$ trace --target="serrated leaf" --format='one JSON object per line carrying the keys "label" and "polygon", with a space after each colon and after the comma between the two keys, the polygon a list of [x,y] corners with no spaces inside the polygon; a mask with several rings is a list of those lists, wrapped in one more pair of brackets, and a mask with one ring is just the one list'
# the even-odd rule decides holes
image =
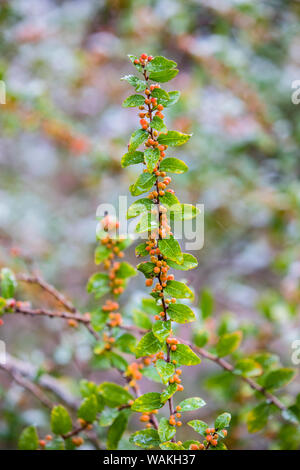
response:
{"label": "serrated leaf", "polygon": [[59,405],[53,408],[51,412],[51,429],[53,433],[59,435],[63,435],[69,432],[72,428],[72,422],[70,416],[68,412],[63,406]]}
{"label": "serrated leaf", "polygon": [[136,69],[140,72],[144,71],[142,66],[140,63],[135,64],[134,61],[138,59],[137,56],[130,54],[128,54],[128,56],[130,60]]}
{"label": "serrated leaf", "polygon": [[116,276],[121,279],[127,279],[127,278],[135,276],[137,274],[135,269],[129,263],[125,262],[121,262],[120,265],[119,269],[116,272]]}
{"label": "serrated leaf", "polygon": [[97,331],[99,331],[103,329],[106,324],[108,320],[108,312],[102,312],[104,311],[100,308],[97,309],[91,312],[91,321],[93,328]]}
{"label": "serrated leaf", "polygon": [[196,268],[198,266],[198,262],[196,258],[192,255],[188,253],[182,253],[183,259],[183,260],[182,264],[176,263],[176,262],[172,260],[168,260],[168,264],[171,268],[184,271]]}
{"label": "serrated leaf", "polygon": [[201,295],[199,307],[200,307],[203,319],[205,319],[209,317],[213,313],[214,305],[214,299],[212,294],[210,290],[208,289],[203,289]]}
{"label": "serrated leaf", "polygon": [[158,446],[160,442],[159,436],[157,431],[154,429],[146,429],[144,430],[138,431],[132,434],[129,439],[130,442],[138,446],[146,449],[150,449]]}
{"label": "serrated leaf", "polygon": [[191,204],[178,204],[169,208],[169,212],[170,218],[173,222],[173,220],[178,221],[187,220],[191,220],[197,216],[200,212],[199,208],[196,207]]}
{"label": "serrated leaf", "polygon": [[156,88],[151,92],[151,96],[156,98],[158,104],[162,104],[164,106],[168,103],[170,99],[169,94],[168,92],[161,88]]}
{"label": "serrated leaf", "polygon": [[186,323],[191,322],[196,320],[195,314],[189,306],[182,304],[177,303],[175,304],[170,304],[168,308],[168,315],[172,321],[174,321],[178,323]]}
{"label": "serrated leaf", "polygon": [[238,348],[241,342],[242,338],[242,332],[240,331],[236,331],[236,332],[224,334],[224,335],[220,337],[219,341],[216,346],[216,350],[218,357],[223,357],[232,353]]}
{"label": "serrated leaf", "polygon": [[129,152],[131,152],[137,149],[148,137],[148,132],[142,129],[138,129],[138,130],[134,132],[131,136],[129,143]]}
{"label": "serrated leaf", "polygon": [[84,399],[80,405],[80,406],[77,413],[78,417],[90,423],[91,423],[96,419],[98,411],[98,403],[96,395],[93,394],[88,397]]}
{"label": "serrated leaf", "polygon": [[163,450],[184,450],[184,447],[181,445],[177,443],[169,441],[165,442],[160,444],[160,448]]}
{"label": "serrated leaf", "polygon": [[141,412],[148,412],[161,408],[163,405],[160,398],[160,393],[155,392],[152,392],[142,395],[135,400],[131,407],[132,411]]}
{"label": "serrated leaf", "polygon": [[235,364],[234,373],[245,377],[255,377],[260,376],[263,372],[263,370],[260,364],[252,359],[248,358],[244,358],[246,359],[241,359]]}
{"label": "serrated leaf", "polygon": [[179,405],[181,408],[180,412],[191,411],[198,409],[206,405],[206,403],[202,398],[198,397],[191,397],[193,398],[188,398],[179,403]]}
{"label": "serrated leaf", "polygon": [[164,291],[169,296],[181,299],[189,299],[193,300],[194,296],[193,292],[188,288],[185,284],[178,281],[167,281],[167,286]]}
{"label": "serrated leaf", "polygon": [[150,72],[157,72],[166,70],[174,68],[177,66],[177,63],[162,56],[156,56],[152,61],[147,64],[147,71]]}
{"label": "serrated leaf", "polygon": [[137,164],[145,162],[144,161],[144,153],[140,151],[132,151],[124,154],[121,160],[121,165],[123,168],[128,166]]}
{"label": "serrated leaf", "polygon": [[208,424],[203,421],[199,420],[193,420],[187,423],[190,427],[191,427],[202,436],[206,436],[206,432],[205,432],[208,427]]}
{"label": "serrated leaf", "polygon": [[133,75],[127,75],[123,77],[122,76],[121,80],[126,81],[130,84],[135,88],[137,92],[141,92],[145,90],[147,87],[147,86],[146,82]]}
{"label": "serrated leaf", "polygon": [[110,426],[118,415],[119,414],[119,410],[115,408],[105,408],[101,414],[101,415],[98,422],[99,426],[104,427]]}
{"label": "serrated leaf", "polygon": [[145,367],[141,370],[142,375],[150,380],[158,383],[162,383],[162,381],[154,365],[149,365],[151,366]]}
{"label": "serrated leaf", "polygon": [[158,148],[149,148],[145,150],[144,154],[144,158],[147,168],[150,173],[153,173],[153,171],[156,167],[160,157],[160,153],[158,149]]}
{"label": "serrated leaf", "polygon": [[[171,147],[174,146],[178,146],[182,145],[187,142],[190,138],[192,134],[184,134],[177,131],[168,131],[167,133],[163,133],[159,135],[158,140],[159,144],[163,145],[167,145]],[[169,159],[165,159],[163,161],[167,160]]]}
{"label": "serrated leaf", "polygon": [[159,341],[152,332],[148,333],[142,337],[136,348],[135,353],[137,358],[144,356],[149,356],[149,355],[157,353],[161,348],[161,344]]}
{"label": "serrated leaf", "polygon": [[141,106],[143,105],[145,100],[144,96],[138,94],[134,94],[125,99],[123,103],[122,104],[123,107],[136,107]]}
{"label": "serrated leaf", "polygon": [[142,243],[137,246],[136,246],[135,250],[135,254],[137,257],[141,257],[148,256],[149,254],[149,253],[146,249],[147,246],[146,243]]}
{"label": "serrated leaf", "polygon": [[39,445],[39,441],[36,429],[34,426],[29,426],[24,429],[21,434],[18,441],[18,446],[19,450],[35,450],[37,449]]}
{"label": "serrated leaf", "polygon": [[163,383],[166,384],[168,383],[168,379],[173,375],[175,371],[175,367],[174,364],[170,363],[167,362],[161,359],[158,359],[155,365],[158,373],[161,378]]}
{"label": "serrated leaf", "polygon": [[104,398],[106,405],[110,407],[115,407],[123,405],[128,403],[128,401],[133,399],[133,396],[126,390],[122,387],[114,383],[107,382],[103,382],[99,387],[99,391]]}
{"label": "serrated leaf", "polygon": [[110,450],[114,450],[118,448],[118,445],[121,438],[126,429],[129,415],[128,410],[122,410],[118,415],[108,430],[107,437],[107,449]]}
{"label": "serrated leaf", "polygon": [[145,192],[150,190],[154,184],[156,180],[155,175],[153,175],[149,173],[142,173],[138,178],[136,182],[129,187],[132,196],[137,196]]}
{"label": "serrated leaf", "polygon": [[1,289],[1,293],[2,297],[7,298],[13,298],[14,296],[17,285],[16,279],[14,273],[8,268],[2,268],[0,278],[1,282],[0,283]]}
{"label": "serrated leaf", "polygon": [[132,354],[134,352],[136,345],[136,337],[128,333],[125,333],[118,337],[115,343],[116,347],[120,349],[123,352]]}
{"label": "serrated leaf", "polygon": [[109,287],[109,278],[107,274],[105,273],[96,273],[89,278],[87,285],[87,292],[90,293],[94,294],[96,299],[100,298],[104,295],[109,292],[110,288]]}
{"label": "serrated leaf", "polygon": [[215,428],[219,430],[221,430],[229,426],[231,420],[231,416],[230,413],[226,412],[218,416],[215,421]]}
{"label": "serrated leaf", "polygon": [[96,248],[95,252],[95,256],[94,260],[96,265],[98,265],[109,257],[110,253],[110,250],[104,245],[100,245]]}
{"label": "serrated leaf", "polygon": [[169,385],[168,386],[161,394],[161,401],[163,404],[176,393],[177,389],[177,385],[178,384],[174,383]]}
{"label": "serrated leaf", "polygon": [[147,212],[149,213],[144,213],[142,214],[140,219],[135,228],[135,232],[138,233],[142,233],[155,230],[159,227],[159,220],[156,214],[152,215],[154,214]]}
{"label": "serrated leaf", "polygon": [[160,204],[161,204],[167,207],[171,207],[177,204],[179,204],[179,201],[177,197],[173,194],[167,191],[166,191],[164,195],[165,196],[160,196]]}
{"label": "serrated leaf", "polygon": [[184,365],[189,366],[196,365],[201,363],[201,359],[193,352],[189,346],[182,344],[178,344],[177,347],[176,351],[171,351],[171,361],[176,360],[177,364],[180,365]]}
{"label": "serrated leaf", "polygon": [[279,368],[281,369],[274,370],[270,372],[265,376],[263,385],[267,389],[278,389],[286,385],[295,377],[296,373],[295,369],[289,368]]}
{"label": "serrated leaf", "polygon": [[152,323],[148,315],[145,313],[138,310],[134,310],[133,315],[133,320],[135,324],[136,325],[141,328],[148,330],[152,328]]}
{"label": "serrated leaf", "polygon": [[[173,157],[168,157],[163,159],[160,165],[160,171],[171,172],[169,173],[180,174],[184,173],[188,170],[188,166],[181,160]],[[160,137],[165,134],[162,134]],[[182,144],[178,144],[176,145],[180,145]]]}
{"label": "serrated leaf", "polygon": [[177,69],[168,69],[170,70],[166,70],[159,72],[151,72],[149,75],[149,79],[154,81],[164,83],[169,81],[174,78],[178,74],[179,70]]}
{"label": "serrated leaf", "polygon": [[165,132],[167,129],[167,128],[164,122],[160,117],[155,115],[151,121],[150,122],[150,127],[159,131]]}
{"label": "serrated leaf", "polygon": [[166,107],[168,107],[173,105],[176,104],[180,97],[180,92],[178,91],[172,91],[168,93],[169,97],[169,98],[168,102],[163,105]]}
{"label": "serrated leaf", "polygon": [[248,430],[250,433],[254,433],[259,431],[264,428],[267,424],[269,416],[271,412],[271,408],[269,404],[267,403],[261,403],[254,408],[248,413],[247,418],[247,422]]}
{"label": "serrated leaf", "polygon": [[163,256],[170,260],[177,261],[175,262],[182,263],[183,261],[183,257],[180,246],[177,240],[176,240],[172,237],[164,239],[158,241],[158,246]]}
{"label": "serrated leaf", "polygon": [[159,437],[161,442],[169,441],[176,433],[176,427],[171,425],[167,419],[163,417],[163,418],[160,419],[158,431]]}
{"label": "serrated leaf", "polygon": [[156,264],[151,262],[143,262],[137,265],[137,270],[143,273],[146,278],[151,278],[155,276],[155,274],[153,271],[153,270],[156,266]]}
{"label": "serrated leaf", "polygon": [[157,320],[154,324],[152,328],[153,333],[155,336],[161,343],[165,341],[168,336],[170,336],[171,330],[171,322],[170,320],[166,321],[162,320]]}

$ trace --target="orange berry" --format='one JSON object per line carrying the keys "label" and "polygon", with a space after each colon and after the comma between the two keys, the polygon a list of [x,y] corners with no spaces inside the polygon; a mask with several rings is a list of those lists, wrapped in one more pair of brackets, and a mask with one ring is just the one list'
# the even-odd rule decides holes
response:
{"label": "orange berry", "polygon": [[213,446],[217,446],[218,442],[216,439],[214,439],[211,441],[211,445]]}
{"label": "orange berry", "polygon": [[181,427],[182,426],[182,422],[181,421],[177,421],[177,423],[176,423],[178,427]]}
{"label": "orange berry", "polygon": [[45,439],[49,441],[53,440],[52,439],[52,436],[48,434],[49,435],[46,435]]}
{"label": "orange berry", "polygon": [[223,429],[225,430],[222,430],[224,437],[226,437],[228,433],[227,434],[227,430]]}
{"label": "orange berry", "polygon": [[172,344],[171,349],[173,352],[176,351],[177,347],[176,345]]}
{"label": "orange berry", "polygon": [[152,286],[153,282],[153,279],[149,278],[150,279],[146,279],[145,284],[145,285],[149,287]]}
{"label": "orange berry", "polygon": [[180,411],[181,410],[181,406],[177,405],[179,406],[176,406],[176,411]]}
{"label": "orange berry", "polygon": [[189,448],[191,450],[198,450],[199,448],[197,444],[191,444]]}
{"label": "orange berry", "polygon": [[39,444],[41,447],[45,447],[46,443],[45,440],[39,440]]}

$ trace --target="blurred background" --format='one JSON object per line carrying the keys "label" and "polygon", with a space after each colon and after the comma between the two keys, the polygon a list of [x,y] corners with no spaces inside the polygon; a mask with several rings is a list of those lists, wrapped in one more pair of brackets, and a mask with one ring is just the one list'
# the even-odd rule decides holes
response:
{"label": "blurred background", "polygon": [[[199,267],[186,275],[196,294],[200,327],[213,333],[241,328],[244,333],[244,350],[249,353],[265,349],[280,356],[282,365],[291,366],[292,341],[299,338],[300,220],[299,145],[300,135],[299,106],[292,103],[292,82],[300,78],[300,2],[285,0],[258,1],[234,0],[11,0],[0,0],[0,79],[6,84],[6,104],[0,105],[0,267],[7,266],[18,271],[36,270],[72,298],[79,308],[89,309],[91,300],[85,292],[86,280],[95,270],[93,252],[95,247],[96,209],[99,204],[107,202],[118,203],[118,195],[129,195],[128,187],[136,177],[136,168],[121,169],[120,160],[126,149],[129,135],[137,128],[136,111],[121,108],[121,101],[133,91],[120,77],[134,72],[126,54],[163,55],[178,62],[180,74],[165,86],[167,90],[181,90],[181,100],[166,112],[168,128],[193,133],[193,139],[177,153],[189,166],[189,172],[172,180],[181,202],[205,204],[205,244],[202,250],[193,253],[199,259]],[[53,372],[72,388],[77,388],[65,377],[70,374],[77,380],[87,376],[90,351],[83,330],[75,333],[59,321],[15,317],[6,321],[0,332],[10,354]],[[253,399],[245,385],[210,364],[191,371],[186,394],[202,396],[208,403],[200,419],[213,420],[217,409],[232,411],[234,425],[228,446],[237,449],[300,448],[300,430],[289,424],[282,426],[280,418],[270,420],[266,433],[249,435],[244,419]],[[20,429],[33,421],[42,427],[47,425],[47,416],[38,403],[0,372],[0,448],[15,448]],[[130,287],[122,299],[124,311],[137,307],[144,290],[143,276],[139,275],[131,281]],[[215,299],[213,315],[204,319],[200,312],[203,296]],[[112,371],[93,372],[93,379],[118,378]],[[52,305],[32,287],[31,300]],[[299,390],[299,377],[285,393],[295,396]],[[127,260],[136,263],[132,246],[126,253]],[[129,446],[125,435],[123,447]]]}

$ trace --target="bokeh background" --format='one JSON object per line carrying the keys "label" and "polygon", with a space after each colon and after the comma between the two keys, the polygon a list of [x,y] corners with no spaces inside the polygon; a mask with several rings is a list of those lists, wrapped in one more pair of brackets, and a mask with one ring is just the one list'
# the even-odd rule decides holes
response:
{"label": "bokeh background", "polygon": [[[300,79],[300,2],[285,0],[258,1],[236,0],[11,0],[0,0],[0,79],[6,83],[6,104],[0,107],[0,264],[19,271],[36,270],[72,298],[79,308],[88,309],[91,301],[85,290],[86,280],[95,269],[93,257],[97,206],[105,201],[117,204],[119,195],[128,195],[128,186],[136,177],[136,168],[121,169],[120,160],[126,149],[128,137],[137,126],[136,111],[121,108],[121,102],[133,90],[119,78],[133,71],[127,53],[163,55],[178,62],[179,75],[165,86],[168,90],[179,89],[182,93],[180,101],[166,113],[168,127],[193,134],[193,139],[177,155],[189,164],[190,172],[173,180],[181,201],[205,204],[205,246],[195,254],[200,265],[187,278],[201,302],[201,291],[209,289],[214,298],[214,314],[203,322],[199,308],[199,327],[214,331],[229,331],[240,328],[244,331],[244,350],[250,353],[264,349],[280,356],[283,365],[291,366],[292,341],[299,338],[300,218],[299,107],[291,102],[293,80]],[[71,375],[76,381],[90,373],[93,378],[118,378],[112,371],[89,373],[90,350],[85,333],[81,331],[75,333],[59,322],[17,317],[6,321],[0,332],[0,338],[5,339],[9,353],[55,374],[75,391],[75,384],[66,376]],[[200,419],[214,419],[217,409],[232,411],[234,424],[228,446],[240,449],[300,448],[300,429],[273,417],[264,433],[249,435],[244,418],[254,399],[246,387],[214,366],[204,364],[200,368],[186,373],[187,395],[198,394],[208,401]],[[14,448],[21,429],[29,422],[47,427],[47,415],[37,402],[0,372],[0,448]],[[142,275],[133,280],[122,300],[124,311],[137,307],[144,289]],[[33,289],[30,293],[32,302],[52,304]],[[295,397],[299,390],[299,378],[286,391]],[[130,248],[125,255],[134,264],[134,249]],[[122,447],[129,446],[126,435]]]}

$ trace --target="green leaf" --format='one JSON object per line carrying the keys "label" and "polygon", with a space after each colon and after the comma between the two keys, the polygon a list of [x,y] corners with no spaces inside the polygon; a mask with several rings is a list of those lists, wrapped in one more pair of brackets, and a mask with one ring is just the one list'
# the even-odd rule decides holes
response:
{"label": "green leaf", "polygon": [[153,213],[143,213],[141,216],[139,223],[136,225],[135,232],[138,233],[142,233],[146,232],[151,231],[159,227],[159,220],[157,216],[152,214]]}
{"label": "green leaf", "polygon": [[162,379],[163,383],[166,384],[168,383],[168,379],[173,375],[175,371],[175,367],[174,364],[170,363],[167,362],[161,359],[158,359],[155,366],[159,375]]}
{"label": "green leaf", "polygon": [[160,419],[158,431],[159,437],[161,442],[164,442],[170,440],[176,433],[176,427],[169,424],[169,423],[168,419],[164,418],[164,417]]}
{"label": "green leaf", "polygon": [[192,255],[187,253],[184,253],[182,254],[183,258],[183,263],[181,264],[179,264],[172,260],[168,260],[168,264],[171,268],[184,271],[196,268],[198,266],[198,262],[196,258]]}
{"label": "green leaf", "polygon": [[191,322],[196,320],[195,314],[194,313],[190,307],[186,305],[177,303],[173,304],[171,303],[168,308],[168,315],[172,321],[174,321],[178,323],[186,323]]}
{"label": "green leaf", "polygon": [[145,100],[144,96],[137,94],[133,95],[132,95],[125,99],[122,105],[124,107],[136,107],[141,106],[143,105]]}
{"label": "green leaf", "polygon": [[218,451],[219,450],[224,451],[228,450],[226,446],[223,442],[219,441],[217,445],[215,446],[210,446],[210,448],[209,449],[214,451]]}
{"label": "green leaf", "polygon": [[143,375],[144,376],[150,380],[158,383],[162,383],[162,381],[156,369],[153,365],[151,365],[147,367],[144,367],[141,371]]}
{"label": "green leaf", "polygon": [[128,410],[124,410],[122,411],[121,411],[108,430],[107,437],[107,449],[110,450],[114,450],[118,448],[118,445],[121,438],[126,429],[128,421]]}
{"label": "green leaf", "polygon": [[158,446],[160,442],[159,436],[157,431],[154,429],[147,429],[139,431],[138,431],[132,434],[129,439],[130,442],[140,447],[142,447],[146,449],[150,449]]}
{"label": "green leaf", "polygon": [[169,281],[167,282],[167,286],[165,289],[165,293],[170,296],[173,297],[183,299],[189,299],[193,300],[194,299],[194,295],[193,293],[185,284],[178,281]]}
{"label": "green leaf", "polygon": [[77,413],[78,417],[90,423],[91,423],[96,419],[98,411],[98,403],[96,395],[93,394],[83,400],[79,408]]}
{"label": "green leaf", "polygon": [[203,289],[201,295],[200,304],[199,306],[201,310],[203,319],[205,319],[209,317],[213,313],[214,305],[214,299],[212,294],[210,290],[208,289]]}
{"label": "green leaf", "polygon": [[154,203],[149,199],[147,198],[143,198],[134,202],[129,208],[127,212],[127,218],[133,218],[141,214],[146,212],[151,211],[151,209],[155,207]]}
{"label": "green leaf", "polygon": [[178,365],[184,365],[189,366],[196,365],[201,363],[201,359],[193,352],[189,346],[182,344],[178,344],[177,347],[176,351],[171,351],[171,361],[176,360]]}
{"label": "green leaf", "polygon": [[155,300],[148,298],[144,298],[146,299],[142,299],[142,307],[144,311],[150,315],[154,315],[159,313],[161,310],[161,306],[157,305],[155,301]]}
{"label": "green leaf", "polygon": [[177,240],[176,240],[172,237],[164,239],[158,241],[158,245],[162,255],[168,259],[176,261],[179,263],[183,262],[183,255],[182,255],[180,246]]}
{"label": "green leaf", "polygon": [[158,72],[166,70],[175,68],[177,65],[177,63],[162,56],[156,56],[152,61],[147,64],[147,71],[150,72]]}
{"label": "green leaf", "polygon": [[148,333],[142,337],[136,348],[135,353],[137,358],[144,356],[148,356],[157,353],[161,348],[161,344],[159,341],[152,332]]}
{"label": "green leaf", "polygon": [[104,245],[100,245],[96,248],[95,253],[95,260],[94,258],[95,264],[97,264],[98,265],[109,257],[110,253],[110,250]]}
{"label": "green leaf", "polygon": [[179,200],[178,199],[175,195],[167,191],[166,191],[164,196],[160,196],[160,203],[167,207],[171,207],[177,205],[175,204],[179,204]]}
{"label": "green leaf", "polygon": [[271,409],[270,405],[267,403],[261,403],[250,411],[247,416],[247,422],[248,430],[250,433],[254,433],[259,431],[264,428],[267,424],[269,416],[272,410]]}
{"label": "green leaf", "polygon": [[58,436],[54,436],[54,437],[51,441],[47,441],[46,445],[45,450],[66,450],[71,447],[71,449],[74,449],[74,443],[72,446],[72,442],[70,439],[64,440],[62,437]]}
{"label": "green leaf", "polygon": [[205,346],[207,343],[209,339],[209,333],[205,330],[199,330],[195,332],[193,336],[193,341],[196,346],[201,348]]}
{"label": "green leaf", "polygon": [[253,377],[260,376],[263,372],[263,370],[260,364],[252,359],[248,358],[244,358],[246,359],[240,359],[235,365],[234,373],[245,377]]}
{"label": "green leaf", "polygon": [[225,412],[218,416],[215,421],[215,428],[219,430],[221,430],[229,426],[231,420],[231,416],[230,413]]}
{"label": "green leaf", "polygon": [[133,319],[135,324],[139,327],[148,330],[152,328],[152,323],[148,315],[145,313],[138,310],[135,310],[133,313]]}
{"label": "green leaf", "polygon": [[241,342],[242,338],[242,332],[240,331],[236,331],[236,332],[224,334],[224,335],[220,337],[219,341],[216,346],[216,350],[218,357],[223,357],[234,352],[239,346]]}
{"label": "green leaf", "polygon": [[0,280],[1,278],[1,291],[2,297],[7,298],[13,298],[14,296],[17,285],[16,279],[14,273],[8,268],[2,268],[1,273]]}
{"label": "green leaf", "polygon": [[129,152],[131,152],[137,149],[148,137],[148,132],[142,129],[138,129],[138,130],[134,132],[131,136],[129,143]]}
{"label": "green leaf", "polygon": [[168,93],[169,97],[169,98],[168,102],[163,105],[166,107],[168,107],[173,105],[176,104],[180,97],[180,92],[178,91],[172,91]]}
{"label": "green leaf", "polygon": [[91,312],[91,321],[93,328],[97,331],[101,331],[104,327],[106,324],[108,320],[108,312],[102,312],[104,311],[100,308],[97,309]]}
{"label": "green leaf", "polygon": [[39,445],[39,441],[36,429],[34,426],[29,426],[24,429],[21,434],[18,441],[18,446],[19,450],[35,450],[37,449]]}
{"label": "green leaf", "polygon": [[168,69],[170,70],[166,70],[159,72],[151,72],[149,75],[149,79],[154,81],[164,83],[171,80],[172,79],[178,74],[178,69]]}
{"label": "green leaf", "polygon": [[123,77],[120,79],[126,81],[135,88],[137,92],[143,92],[147,87],[147,86],[146,82],[133,75],[127,75]]}
{"label": "green leaf", "polygon": [[153,333],[155,336],[161,343],[165,341],[168,336],[170,336],[171,330],[171,322],[170,320],[166,321],[162,320],[157,320],[154,324],[152,328]]}
{"label": "green leaf", "polygon": [[205,432],[208,427],[208,424],[203,421],[199,420],[193,420],[187,423],[187,424],[193,428],[196,432],[203,436],[206,436],[206,432]]}
{"label": "green leaf", "polygon": [[156,98],[158,104],[162,104],[163,106],[167,106],[166,105],[169,101],[170,100],[169,93],[164,90],[165,89],[160,88],[156,88],[151,92],[151,96]]}
{"label": "green leaf", "polygon": [[99,386],[99,390],[104,398],[107,406],[111,407],[115,407],[123,405],[128,403],[128,401],[133,399],[132,395],[126,390],[122,387],[114,383],[104,382]]}
{"label": "green leaf", "polygon": [[89,278],[87,285],[87,292],[90,293],[94,294],[96,299],[100,298],[104,295],[109,292],[110,288],[109,287],[109,278],[107,274],[105,273],[96,273]]}
{"label": "green leaf", "polygon": [[192,398],[188,398],[179,403],[179,405],[181,408],[180,412],[191,411],[198,409],[206,405],[206,403],[202,398],[198,397],[194,397]]}
{"label": "green leaf", "polygon": [[59,405],[53,408],[51,412],[51,429],[53,433],[59,435],[63,435],[71,431],[72,427],[72,422],[70,416],[68,412],[63,406]]}
{"label": "green leaf", "polygon": [[154,116],[152,120],[150,122],[150,127],[156,129],[156,130],[165,132],[167,129],[167,128],[163,120],[158,116]]}
{"label": "green leaf", "polygon": [[145,192],[150,190],[154,184],[156,180],[156,176],[149,173],[142,173],[138,178],[136,182],[129,187],[132,196],[137,196]]}
{"label": "green leaf", "polygon": [[135,64],[134,61],[137,60],[137,56],[130,54],[128,54],[128,56],[130,60],[136,69],[140,72],[144,71],[143,70],[143,68],[141,64],[139,63]]}
{"label": "green leaf", "polygon": [[141,257],[148,256],[149,254],[149,253],[146,249],[147,246],[146,243],[142,243],[137,246],[136,246],[135,250],[135,254],[137,257]]}
{"label": "green leaf", "polygon": [[[190,138],[192,134],[184,134],[177,131],[169,131],[166,133],[160,134],[158,138],[158,140],[159,144],[163,145],[174,146],[178,146],[182,145],[187,142]],[[163,159],[163,163],[165,160],[170,160],[170,158]]]}
{"label": "green leaf", "polygon": [[176,158],[170,157],[168,157],[163,159],[160,165],[160,171],[170,172],[171,173],[180,174],[184,173],[188,170],[188,166],[181,160]]}
{"label": "green leaf", "polygon": [[111,367],[115,368],[119,370],[124,371],[127,369],[128,365],[127,361],[121,356],[120,355],[115,353],[115,352],[110,351],[105,354],[107,354],[111,364]]}
{"label": "green leaf", "polygon": [[295,377],[296,373],[295,369],[289,368],[279,368],[281,369],[274,370],[268,373],[264,379],[264,383],[263,384],[266,389],[278,389],[286,385]]}
{"label": "green leaf", "polygon": [[165,442],[160,444],[160,448],[163,450],[184,450],[184,447],[181,445],[174,442],[168,441],[170,442]]}
{"label": "green leaf", "polygon": [[133,266],[126,262],[121,262],[120,265],[119,269],[116,271],[116,275],[117,277],[122,279],[126,279],[130,277],[134,276],[137,274],[135,268],[134,270]]}
{"label": "green leaf", "polygon": [[149,412],[162,407],[163,405],[160,398],[160,393],[155,392],[152,392],[142,395],[136,399],[131,407],[132,411],[141,412]]}
{"label": "green leaf", "polygon": [[130,151],[132,152],[125,153],[122,158],[121,161],[121,165],[123,168],[132,165],[142,163],[144,162],[144,153],[140,151]]}
{"label": "green leaf", "polygon": [[178,384],[174,383],[169,385],[168,386],[161,394],[161,401],[163,404],[176,393],[177,389],[177,385]]}
{"label": "green leaf", "polygon": [[136,337],[128,333],[125,333],[118,337],[115,343],[116,347],[118,348],[123,352],[132,354],[134,352],[136,345]]}
{"label": "green leaf", "polygon": [[178,204],[169,208],[170,216],[171,221],[176,220],[180,221],[184,220],[191,220],[197,216],[200,212],[199,208],[196,207],[191,204]]}
{"label": "green leaf", "polygon": [[155,274],[153,271],[153,270],[156,266],[156,264],[151,262],[143,262],[137,265],[137,270],[143,273],[146,278],[151,278],[155,276]]}
{"label": "green leaf", "polygon": [[105,427],[110,426],[118,415],[119,414],[119,410],[115,408],[105,408],[101,414],[99,421],[99,426]]}
{"label": "green leaf", "polygon": [[148,171],[151,173],[153,173],[153,171],[156,167],[160,157],[160,153],[158,149],[158,148],[149,148],[145,150],[144,155],[145,162],[147,166]]}

